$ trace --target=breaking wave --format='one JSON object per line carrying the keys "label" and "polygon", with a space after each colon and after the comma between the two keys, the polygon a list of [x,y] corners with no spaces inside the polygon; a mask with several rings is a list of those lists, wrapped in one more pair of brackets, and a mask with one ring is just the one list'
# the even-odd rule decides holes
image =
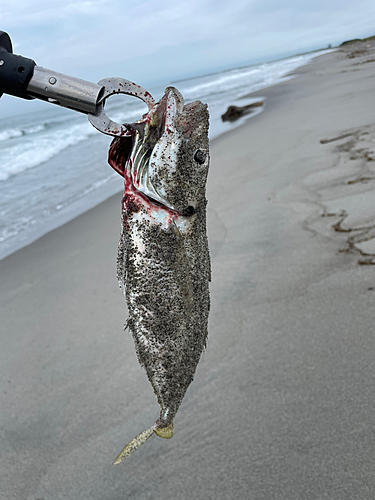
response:
{"label": "breaking wave", "polygon": [[[93,206],[112,194],[120,191],[122,187],[121,177],[114,173],[107,165],[107,154],[110,138],[99,133],[89,124],[85,115],[53,106],[21,116],[0,119],[0,259],[48,231]],[[176,86],[182,93],[187,102],[200,99],[208,104],[210,115],[210,135],[211,139],[242,124],[249,116],[244,117],[232,124],[221,120],[221,115],[226,112],[228,105],[244,105],[250,101],[242,96],[292,77],[289,73],[319,54],[315,53],[257,65],[237,68],[176,82]],[[147,108],[139,99],[117,97],[109,98],[106,104],[106,113],[118,123],[131,122],[140,118]],[[165,85],[150,90],[155,99],[160,98],[164,91]],[[260,106],[252,116],[262,111]]]}
{"label": "breaking wave", "polygon": [[[75,145],[99,133],[88,123],[86,116],[74,116],[64,121],[49,121],[24,127],[11,127],[0,130],[0,181],[5,181],[11,176],[21,173],[26,170],[37,166],[51,159],[67,148]],[[111,118],[119,122],[131,121],[139,118],[139,113],[145,111],[139,107],[126,112],[113,110],[112,109]]]}

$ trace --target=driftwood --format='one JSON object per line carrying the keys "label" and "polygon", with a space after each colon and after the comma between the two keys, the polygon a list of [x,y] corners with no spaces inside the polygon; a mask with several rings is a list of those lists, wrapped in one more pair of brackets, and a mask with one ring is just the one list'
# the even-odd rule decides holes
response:
{"label": "driftwood", "polygon": [[343,139],[356,134],[356,132],[351,132],[333,138],[329,138],[321,139],[320,142],[322,144],[324,144],[339,140]]}
{"label": "driftwood", "polygon": [[223,122],[229,121],[232,122],[243,116],[252,112],[253,108],[259,107],[263,105],[265,101],[259,101],[241,107],[232,105],[228,107],[227,111],[221,117]]}

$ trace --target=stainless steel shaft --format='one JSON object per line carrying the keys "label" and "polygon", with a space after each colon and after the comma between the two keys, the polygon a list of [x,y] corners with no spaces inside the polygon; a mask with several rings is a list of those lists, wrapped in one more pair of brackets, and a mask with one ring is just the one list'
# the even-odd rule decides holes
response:
{"label": "stainless steel shaft", "polygon": [[41,67],[35,66],[33,75],[28,85],[27,90],[28,95],[77,111],[88,114],[96,114],[98,106],[101,102],[104,96],[104,87],[100,85],[96,84],[60,73]]}

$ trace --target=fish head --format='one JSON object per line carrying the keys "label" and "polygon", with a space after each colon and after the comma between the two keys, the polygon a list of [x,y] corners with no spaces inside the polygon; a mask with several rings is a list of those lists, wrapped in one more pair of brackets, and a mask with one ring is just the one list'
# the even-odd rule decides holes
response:
{"label": "fish head", "polygon": [[172,87],[168,87],[159,104],[163,114],[162,133],[152,152],[148,166],[149,182],[155,189],[165,205],[173,208],[183,215],[193,215],[205,196],[205,189],[209,164],[208,123],[208,114],[207,105],[197,101],[185,105],[182,97],[179,91]]}
{"label": "fish head", "polygon": [[160,100],[141,120],[127,125],[129,132],[132,136],[131,147],[128,142],[126,164],[124,170],[128,175],[136,190],[155,202],[186,216],[193,215],[205,200],[205,189],[209,165],[208,114],[207,105],[199,101],[195,101],[185,105],[181,93],[173,87],[168,87]]}

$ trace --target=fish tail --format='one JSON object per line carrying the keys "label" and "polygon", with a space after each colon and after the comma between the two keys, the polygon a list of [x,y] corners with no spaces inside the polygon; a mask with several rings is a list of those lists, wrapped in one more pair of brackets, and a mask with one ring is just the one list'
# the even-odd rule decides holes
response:
{"label": "fish tail", "polygon": [[160,428],[156,422],[152,427],[144,431],[139,434],[128,443],[119,454],[114,461],[112,465],[116,465],[120,463],[135,451],[151,437],[154,432],[157,435],[162,438],[169,439],[173,436],[173,422],[169,426]]}
{"label": "fish tail", "polygon": [[115,465],[120,463],[131,454],[135,451],[150,438],[156,428],[155,423],[152,427],[144,431],[139,434],[128,443],[118,455],[113,463]]}

